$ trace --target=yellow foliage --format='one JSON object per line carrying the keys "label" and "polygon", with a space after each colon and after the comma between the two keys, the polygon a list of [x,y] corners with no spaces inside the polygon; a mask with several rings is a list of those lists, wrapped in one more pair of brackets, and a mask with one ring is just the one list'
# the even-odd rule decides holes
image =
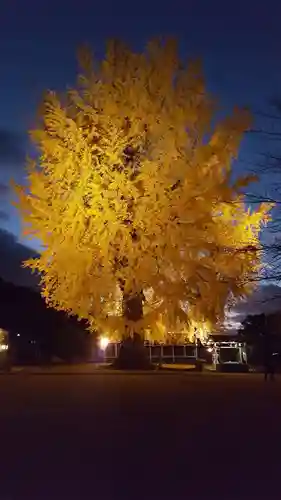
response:
{"label": "yellow foliage", "polygon": [[[249,124],[249,116],[237,110],[231,117],[212,128],[215,106],[206,90],[200,64],[196,62],[184,66],[178,58],[176,45],[170,40],[163,44],[153,40],[143,53],[134,53],[120,43],[110,42],[104,61],[92,63],[88,53],[83,53],[83,74],[79,77],[77,88],[67,92],[61,102],[55,93],[49,93],[44,102],[40,129],[31,133],[40,153],[38,163],[29,162],[27,187],[17,186],[18,204],[24,223],[25,232],[40,239],[44,248],[39,258],[25,264],[40,271],[42,279],[42,292],[48,304],[88,319],[92,326],[123,333],[126,322],[127,331],[148,330],[160,336],[180,322],[215,323],[223,318],[225,306],[229,299],[245,295],[250,289],[249,278],[259,270],[260,260],[259,234],[262,223],[266,221],[270,206],[263,205],[252,213],[246,208],[241,190],[247,179],[231,185],[230,178],[232,160],[237,154],[242,135]],[[135,324],[123,318],[122,300],[125,293],[132,295],[142,293],[145,297],[143,318]]]}

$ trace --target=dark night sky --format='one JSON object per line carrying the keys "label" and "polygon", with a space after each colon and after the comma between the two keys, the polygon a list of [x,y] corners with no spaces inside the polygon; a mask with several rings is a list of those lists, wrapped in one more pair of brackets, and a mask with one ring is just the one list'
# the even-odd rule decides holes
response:
{"label": "dark night sky", "polygon": [[[236,104],[251,105],[259,109],[266,109],[268,99],[281,94],[281,32],[280,28],[281,6],[277,0],[268,0],[260,5],[252,0],[237,1],[213,0],[176,0],[172,1],[146,0],[138,3],[126,0],[99,2],[90,1],[50,0],[46,2],[35,0],[1,0],[0,12],[1,77],[0,81],[1,101],[0,128],[0,225],[19,236],[19,220],[14,209],[9,206],[10,193],[4,188],[11,175],[22,181],[24,173],[24,159],[27,148],[26,132],[33,124],[37,105],[45,88],[61,89],[74,82],[76,67],[75,52],[78,45],[85,42],[89,43],[98,55],[102,55],[105,39],[116,36],[123,38],[135,48],[140,49],[149,37],[160,34],[176,35],[179,40],[182,55],[194,55],[203,57],[209,89],[217,94],[228,109]],[[254,160],[253,152],[257,146],[249,139],[244,142],[242,156],[250,161]],[[240,169],[246,165],[241,163]]]}

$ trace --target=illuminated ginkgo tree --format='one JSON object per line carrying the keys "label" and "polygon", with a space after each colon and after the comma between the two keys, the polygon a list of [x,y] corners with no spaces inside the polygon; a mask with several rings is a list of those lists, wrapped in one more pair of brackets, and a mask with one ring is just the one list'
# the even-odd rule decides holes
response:
{"label": "illuminated ginkgo tree", "polygon": [[88,320],[92,327],[104,331],[118,332],[121,337],[135,337],[146,330],[154,331],[189,321],[216,323],[223,318],[225,307],[229,300],[247,294],[250,289],[249,279],[259,268],[259,234],[262,223],[266,220],[269,207],[264,205],[251,212],[245,205],[241,189],[249,179],[231,182],[231,163],[237,153],[242,135],[250,122],[247,114],[239,112],[215,125],[215,105],[206,91],[200,63],[183,64],[179,59],[176,46],[171,40],[164,43],[152,41],[142,53],[135,53],[116,41],[109,43],[104,60],[91,62],[90,54],[83,52],[81,73],[76,88],[59,97],[50,91],[43,102],[40,127],[31,134],[39,150],[38,160],[29,162],[27,185],[16,188],[26,233],[42,242],[43,249],[39,258],[26,262],[27,266],[41,273],[42,293],[49,305]]}

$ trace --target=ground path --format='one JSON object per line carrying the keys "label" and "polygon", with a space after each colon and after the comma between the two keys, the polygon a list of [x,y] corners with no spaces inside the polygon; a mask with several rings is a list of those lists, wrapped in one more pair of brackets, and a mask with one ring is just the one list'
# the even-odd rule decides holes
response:
{"label": "ground path", "polygon": [[85,499],[110,500],[167,499],[171,500],[196,499],[248,500],[252,499],[281,499],[281,381],[265,384],[260,375],[229,375],[185,373],[159,374],[82,373],[69,375],[62,373],[48,374],[19,373],[0,376],[0,450],[0,500],[60,500]]}

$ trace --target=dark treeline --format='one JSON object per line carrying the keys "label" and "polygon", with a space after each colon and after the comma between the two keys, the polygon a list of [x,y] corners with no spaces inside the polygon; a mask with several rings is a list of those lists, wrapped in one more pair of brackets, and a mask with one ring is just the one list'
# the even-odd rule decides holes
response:
{"label": "dark treeline", "polygon": [[257,364],[261,363],[264,355],[264,351],[270,345],[272,352],[276,357],[276,362],[281,366],[281,311],[269,314],[264,314],[264,313],[247,316],[242,323],[239,333],[240,338],[247,343],[249,350],[249,359],[250,363]]}
{"label": "dark treeline", "polygon": [[68,362],[91,359],[93,337],[88,333],[86,323],[80,322],[75,317],[69,317],[64,313],[47,307],[41,295],[35,290],[8,283],[0,279],[0,327],[9,332],[9,341],[14,363],[48,363],[55,357]]}

